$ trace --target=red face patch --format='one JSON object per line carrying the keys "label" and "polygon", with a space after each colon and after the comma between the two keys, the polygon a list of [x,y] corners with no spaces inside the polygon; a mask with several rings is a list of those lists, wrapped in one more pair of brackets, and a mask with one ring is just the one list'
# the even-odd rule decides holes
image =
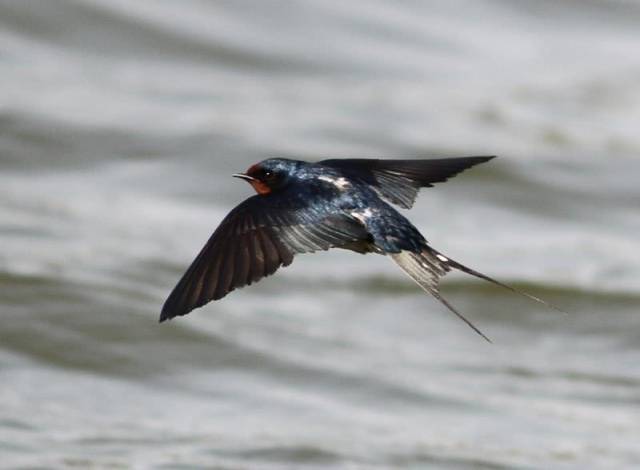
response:
{"label": "red face patch", "polygon": [[259,163],[257,163],[249,167],[246,174],[256,179],[249,181],[249,182],[257,193],[261,195],[265,195],[270,193],[271,189],[265,182],[260,179],[263,173],[263,169]]}
{"label": "red face patch", "polygon": [[259,173],[260,171],[260,165],[259,163],[251,165],[246,172],[246,174],[250,176],[254,176],[255,173]]}
{"label": "red face patch", "polygon": [[256,179],[257,180],[254,180],[250,181],[250,183],[258,194],[263,195],[269,194],[271,192],[271,188],[266,184],[261,181]]}

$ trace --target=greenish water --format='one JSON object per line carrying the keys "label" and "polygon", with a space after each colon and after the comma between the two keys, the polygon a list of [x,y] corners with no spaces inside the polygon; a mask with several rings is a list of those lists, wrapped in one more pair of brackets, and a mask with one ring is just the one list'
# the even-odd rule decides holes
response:
{"label": "greenish water", "polygon": [[[628,469],[640,467],[640,253],[637,240],[640,229],[640,142],[636,126],[640,119],[640,8],[630,2],[380,2],[141,2],[63,0],[0,2],[0,468],[243,468]],[[266,157],[447,156],[494,153],[501,157],[424,192],[409,216],[439,251],[563,308],[566,316],[461,274],[443,280],[443,294],[494,340],[491,346],[419,290],[386,258],[338,251],[298,257],[291,267],[174,322],[157,324],[160,307],[180,275],[227,211],[249,194],[249,188],[229,176]]]}

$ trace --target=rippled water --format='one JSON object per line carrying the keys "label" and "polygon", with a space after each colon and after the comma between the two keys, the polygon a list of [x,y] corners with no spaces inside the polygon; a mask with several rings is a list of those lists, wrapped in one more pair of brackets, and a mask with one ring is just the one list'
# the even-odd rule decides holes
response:
{"label": "rippled water", "polygon": [[[640,6],[620,0],[584,2],[475,0],[416,2],[165,2],[109,0],[0,2],[0,468],[522,468],[638,468],[640,464],[640,211],[640,32]],[[449,156],[493,153],[502,157],[425,192],[409,216],[442,253],[551,301],[570,313],[565,316],[463,275],[452,275],[443,282],[445,294],[495,341],[490,346],[419,290],[385,258],[337,251],[299,258],[275,276],[170,323],[157,324],[158,312],[168,292],[225,213],[251,191],[230,175],[265,157]]]}

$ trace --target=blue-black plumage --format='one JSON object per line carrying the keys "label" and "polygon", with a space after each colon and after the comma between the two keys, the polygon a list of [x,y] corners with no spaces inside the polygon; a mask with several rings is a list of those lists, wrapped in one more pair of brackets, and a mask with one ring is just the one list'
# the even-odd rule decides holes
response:
{"label": "blue-black plumage", "polygon": [[432,248],[414,225],[390,204],[411,208],[420,188],[442,182],[466,169],[494,158],[490,155],[458,158],[411,160],[381,159],[331,159],[313,163],[281,158],[268,159],[250,167],[246,173],[233,175],[249,182],[258,193],[235,207],[221,223],[168,297],[161,312],[160,321],[186,314],[212,300],[220,299],[236,288],[249,285],[291,263],[296,254],[336,248],[348,249],[361,253],[375,253],[388,255],[421,287],[439,300],[479,334],[488,340],[484,334],[449,304],[439,293],[439,279],[453,268],[505,287],[554,308],[543,300],[512,288],[450,259]]}

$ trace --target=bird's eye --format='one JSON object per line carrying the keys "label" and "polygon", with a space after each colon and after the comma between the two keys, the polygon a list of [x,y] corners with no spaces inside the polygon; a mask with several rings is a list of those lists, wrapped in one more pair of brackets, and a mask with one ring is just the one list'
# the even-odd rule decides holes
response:
{"label": "bird's eye", "polygon": [[275,175],[271,170],[265,170],[263,176],[266,179],[273,179]]}

